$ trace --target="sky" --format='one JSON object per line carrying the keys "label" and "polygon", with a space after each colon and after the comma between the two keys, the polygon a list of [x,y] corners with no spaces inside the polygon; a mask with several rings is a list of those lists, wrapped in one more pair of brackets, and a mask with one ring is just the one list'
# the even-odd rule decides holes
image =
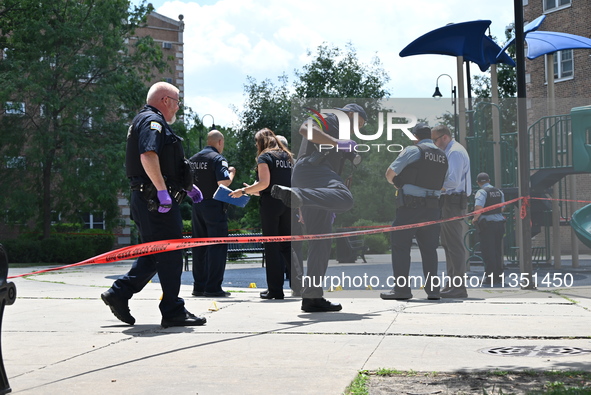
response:
{"label": "sky", "polygon": [[[350,42],[356,50],[360,62],[368,65],[376,55],[390,78],[387,88],[393,98],[431,98],[437,78],[442,74],[449,74],[457,86],[456,57],[437,55],[423,55],[400,57],[399,52],[415,39],[428,32],[448,24],[478,20],[491,20],[490,30],[501,48],[505,40],[505,27],[514,21],[513,0],[369,0],[363,1],[337,0],[177,0],[173,1],[155,0],[152,3],[158,13],[176,20],[181,13],[184,17],[185,26],[184,41],[185,105],[190,107],[199,115],[211,114],[217,125],[229,126],[238,125],[239,119],[234,109],[241,109],[245,101],[244,88],[248,75],[258,82],[268,79],[275,83],[282,74],[286,74],[290,82],[295,80],[294,70],[299,70],[311,61],[308,52],[315,53],[318,46],[324,43],[343,48]],[[439,87],[445,98],[451,96],[451,79],[443,75],[439,80]],[[481,73],[476,64],[470,65],[472,75]],[[211,125],[211,116],[203,119],[206,126]]]}

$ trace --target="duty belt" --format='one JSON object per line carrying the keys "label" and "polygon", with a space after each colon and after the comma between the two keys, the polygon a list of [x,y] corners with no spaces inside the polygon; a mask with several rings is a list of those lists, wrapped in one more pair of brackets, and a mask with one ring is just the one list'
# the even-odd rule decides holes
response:
{"label": "duty belt", "polygon": [[467,196],[465,192],[461,192],[459,193],[454,193],[450,194],[442,195],[442,203],[445,204],[456,205],[460,206],[461,210],[467,208]]}
{"label": "duty belt", "polygon": [[400,198],[398,202],[399,206],[403,207],[412,208],[439,208],[439,200],[438,196],[434,196],[420,197],[409,195],[400,195],[399,194]]}
{"label": "duty belt", "polygon": [[[157,190],[152,183],[143,183],[139,184],[131,185],[130,188],[133,191],[138,191],[142,192],[145,198],[149,201],[155,199],[157,195]],[[181,204],[184,199],[186,195],[186,191],[181,188],[171,186],[167,186],[167,189],[171,197],[176,200],[178,204]]]}

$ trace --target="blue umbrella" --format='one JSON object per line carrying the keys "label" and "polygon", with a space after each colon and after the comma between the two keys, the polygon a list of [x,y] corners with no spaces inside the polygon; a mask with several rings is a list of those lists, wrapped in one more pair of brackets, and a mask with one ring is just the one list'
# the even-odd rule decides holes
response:
{"label": "blue umbrella", "polygon": [[437,54],[453,56],[462,56],[467,60],[476,63],[483,72],[492,64],[505,63],[515,67],[514,61],[508,55],[499,53],[501,49],[494,41],[485,35],[486,30],[491,23],[491,20],[479,20],[452,24],[436,29],[421,36],[406,46],[399,54],[401,57],[424,54]]}
{"label": "blue umbrella", "polygon": [[[538,30],[541,25],[547,16],[543,15],[531,22],[524,26],[524,35],[526,35],[531,32]],[[508,40],[504,47],[502,48],[501,52],[499,52],[497,56],[501,56],[502,55],[500,54],[505,52],[507,48],[513,44],[515,40],[515,37],[513,37],[509,40]]]}
{"label": "blue umbrella", "polygon": [[528,51],[527,58],[531,60],[543,55],[569,49],[591,49],[591,39],[571,34],[565,33],[542,31],[529,32],[525,37],[527,44]]}

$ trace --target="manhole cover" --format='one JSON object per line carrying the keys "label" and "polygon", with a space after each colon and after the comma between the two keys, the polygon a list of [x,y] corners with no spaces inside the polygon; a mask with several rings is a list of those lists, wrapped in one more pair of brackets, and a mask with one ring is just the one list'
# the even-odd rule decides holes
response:
{"label": "manhole cover", "polygon": [[575,356],[591,354],[591,349],[586,349],[577,347],[557,346],[511,346],[509,347],[498,347],[483,349],[479,351],[485,354],[500,356],[510,356],[533,357],[568,356]]}

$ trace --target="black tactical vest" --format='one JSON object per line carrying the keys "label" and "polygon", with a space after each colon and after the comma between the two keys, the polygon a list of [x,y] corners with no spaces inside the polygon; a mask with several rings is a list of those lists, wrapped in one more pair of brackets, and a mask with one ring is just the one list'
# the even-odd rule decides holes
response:
{"label": "black tactical vest", "polygon": [[132,180],[136,180],[141,179],[144,183],[151,182],[141,163],[138,142],[139,133],[152,121],[156,121],[163,125],[163,130],[164,138],[158,153],[161,171],[166,181],[167,186],[178,187],[182,186],[182,177],[184,169],[184,151],[182,145],[182,138],[176,136],[160,114],[153,111],[147,106],[135,117],[128,131],[126,150],[126,176]]}
{"label": "black tactical vest", "polygon": [[[484,208],[498,204],[502,203],[502,194],[500,190],[496,188],[492,187],[486,187],[482,188],[487,192],[486,202]],[[486,215],[495,214],[500,214],[502,211],[502,207],[489,211],[485,213]]]}
{"label": "black tactical vest", "polygon": [[431,148],[421,143],[416,145],[420,152],[420,159],[408,165],[403,169],[401,173],[394,177],[394,185],[400,189],[403,185],[408,184],[432,190],[439,190],[442,188],[448,168],[447,154],[438,148]]}
{"label": "black tactical vest", "polygon": [[215,171],[215,158],[221,154],[215,151],[206,152],[208,151],[201,151],[189,159],[193,162],[194,180],[195,185],[199,187],[203,195],[204,199],[211,199],[218,187],[218,183]]}

